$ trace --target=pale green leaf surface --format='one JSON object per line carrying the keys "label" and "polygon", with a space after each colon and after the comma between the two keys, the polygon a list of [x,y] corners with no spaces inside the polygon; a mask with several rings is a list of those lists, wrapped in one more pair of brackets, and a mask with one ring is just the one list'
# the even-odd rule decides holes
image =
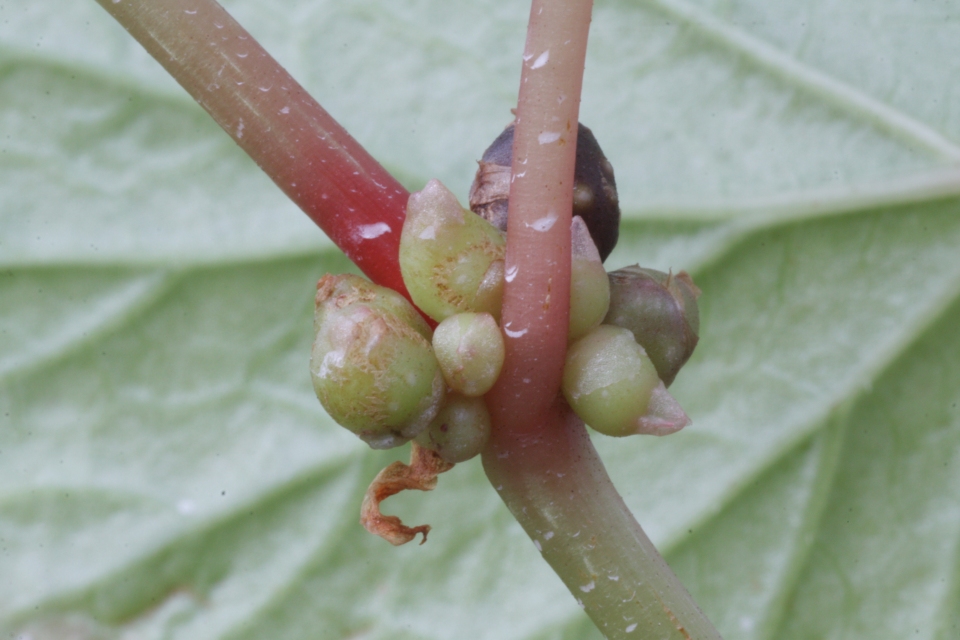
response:
{"label": "pale green leaf surface", "polygon": [[[435,527],[426,545],[393,548],[356,524],[361,493],[378,470],[406,451],[372,452],[326,417],[310,390],[307,369],[313,284],[322,273],[351,268],[329,243],[94,2],[0,4],[0,637],[23,639],[487,638],[537,640],[599,637],[486,482],[477,460],[457,466],[432,493],[393,497],[386,510]],[[673,388],[695,423],[667,439],[595,440],[628,504],[726,638],[960,638],[960,198],[960,2],[620,1],[596,4],[582,111],[617,170],[625,221],[610,267],[633,263],[692,271],[702,290],[702,343]],[[463,197],[483,148],[511,117],[528,7],[526,3],[349,0],[340,2],[237,0],[225,4],[349,130],[412,189],[437,176]]]}

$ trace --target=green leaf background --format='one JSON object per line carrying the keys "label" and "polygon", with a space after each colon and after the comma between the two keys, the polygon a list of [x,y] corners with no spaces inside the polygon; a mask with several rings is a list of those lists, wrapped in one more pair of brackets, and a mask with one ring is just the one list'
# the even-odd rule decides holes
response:
{"label": "green leaf background", "polygon": [[[568,639],[600,637],[486,483],[478,460],[456,466],[432,493],[398,496],[386,506],[409,522],[435,525],[427,545],[396,548],[365,533],[357,523],[360,498],[373,474],[405,451],[372,452],[329,420],[313,396],[307,375],[313,284],[322,273],[351,268],[341,255],[129,37],[91,0],[0,3],[0,637],[20,640],[287,639]],[[581,112],[616,168],[626,220],[610,268],[632,263],[691,271],[702,290],[702,344],[673,387],[695,424],[671,438],[594,439],[625,499],[726,639],[891,638],[956,639],[960,633],[960,1],[596,0]],[[411,0],[231,0],[225,4],[385,166],[413,190],[437,176],[464,198],[479,154],[511,117],[528,8],[527,2]]]}

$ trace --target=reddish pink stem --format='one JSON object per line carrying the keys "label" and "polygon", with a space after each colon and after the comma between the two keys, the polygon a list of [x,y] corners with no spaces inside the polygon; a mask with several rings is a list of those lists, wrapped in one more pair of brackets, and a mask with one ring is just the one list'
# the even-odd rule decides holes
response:
{"label": "reddish pink stem", "polygon": [[398,249],[408,192],[373,158],[214,0],[98,0],[163,66],[309,217],[376,283],[407,294],[398,266]]}
{"label": "reddish pink stem", "polygon": [[504,369],[490,397],[496,428],[518,436],[541,429],[542,417],[558,395],[564,362],[569,318],[570,265],[570,229],[579,104],[592,1],[551,2],[536,0],[532,5],[523,65],[513,149],[513,179],[510,195],[506,266],[507,274],[502,315],[507,348]]}
{"label": "reddish pink stem", "polygon": [[719,636],[657,552],[613,486],[582,424],[559,395],[567,339],[570,280],[570,225],[579,101],[592,0],[533,0],[524,60],[514,146],[507,243],[507,280],[502,314],[507,350],[503,372],[487,398],[494,424],[490,442],[483,454],[483,466],[494,487],[541,552],[607,638],[677,638],[719,640]]}

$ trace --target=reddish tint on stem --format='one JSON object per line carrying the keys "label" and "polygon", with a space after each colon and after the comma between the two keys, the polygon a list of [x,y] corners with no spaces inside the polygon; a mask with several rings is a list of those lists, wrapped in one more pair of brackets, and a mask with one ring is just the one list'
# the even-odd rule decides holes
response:
{"label": "reddish tint on stem", "polygon": [[400,275],[398,251],[408,192],[375,160],[214,0],[98,0],[164,67],[214,119],[373,282],[391,288],[409,297]]}
{"label": "reddish tint on stem", "polygon": [[[567,331],[570,267],[570,217],[577,116],[591,0],[533,0],[515,138],[507,259],[508,277],[503,315],[507,340],[507,361],[496,387],[488,397],[495,428],[483,458],[485,471],[512,512],[607,638],[653,637],[719,640],[719,636],[654,549],[612,485],[582,425],[558,395]],[[97,0],[165,67],[264,170],[373,281],[406,294],[398,263],[399,238],[408,195],[214,0]]]}
{"label": "reddish tint on stem", "polygon": [[524,57],[514,140],[507,241],[505,290],[502,317],[507,352],[503,371],[489,398],[494,425],[494,442],[501,437],[534,437],[543,427],[542,417],[553,404],[559,391],[565,354],[569,319],[571,217],[578,118],[582,78],[592,6],[591,1],[551,2],[540,0],[532,4]]}
{"label": "reddish tint on stem", "polygon": [[608,639],[649,638],[719,640],[718,635],[657,552],[613,486],[582,424],[559,395],[567,338],[570,283],[570,226],[579,102],[592,0],[533,0],[525,52],[514,142],[508,226],[505,291],[502,318],[506,348],[504,370],[487,399],[493,421],[492,437],[482,456],[485,473],[539,550]]}

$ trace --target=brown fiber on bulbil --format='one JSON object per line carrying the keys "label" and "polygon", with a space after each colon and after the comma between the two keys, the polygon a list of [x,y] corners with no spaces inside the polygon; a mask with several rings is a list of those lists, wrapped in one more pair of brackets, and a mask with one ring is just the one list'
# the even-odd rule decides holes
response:
{"label": "brown fiber on bulbil", "polygon": [[310,371],[316,395],[332,418],[374,448],[389,448],[405,443],[425,428],[438,412],[446,388],[429,340],[430,330],[416,310],[396,292],[374,285],[357,276],[348,275],[326,275],[317,286],[315,323],[316,336],[312,350]]}
{"label": "brown fiber on bulbil", "polygon": [[[433,267],[432,275],[438,297],[451,307],[465,311],[480,309],[490,309],[491,315],[498,319],[504,272],[504,246],[485,241],[467,245],[458,254],[445,257]],[[490,259],[490,264],[481,278],[476,290],[471,292],[459,290],[455,285],[455,271],[464,254],[480,254]]]}
{"label": "brown fiber on bulbil", "polygon": [[504,274],[505,241],[502,233],[480,217],[462,207],[452,193],[437,180],[431,180],[422,190],[411,195],[401,235],[399,261],[405,283],[415,303],[436,322],[460,312],[486,312],[498,319],[501,311]]}

